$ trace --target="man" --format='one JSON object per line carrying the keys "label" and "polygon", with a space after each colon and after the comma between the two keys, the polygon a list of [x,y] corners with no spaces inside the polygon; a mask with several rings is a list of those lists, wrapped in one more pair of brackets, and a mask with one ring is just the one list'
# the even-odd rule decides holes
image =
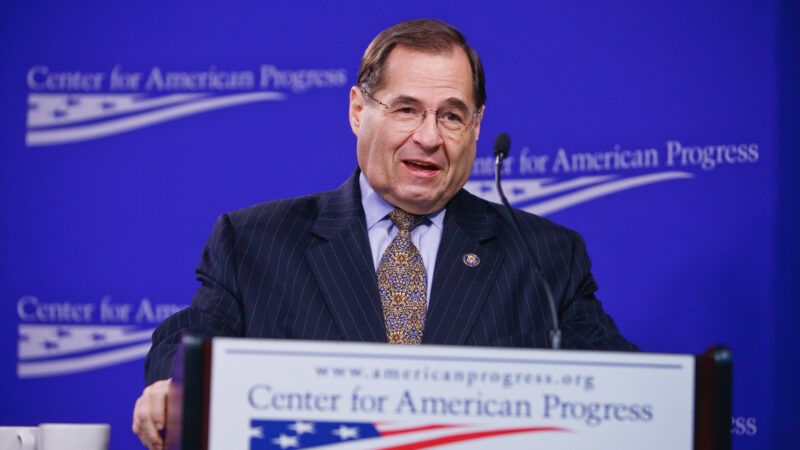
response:
{"label": "man", "polygon": [[528,213],[515,212],[538,259],[532,262],[504,209],[461,190],[472,169],[486,99],[483,69],[478,57],[458,31],[441,21],[419,20],[399,24],[379,34],[364,53],[356,86],[350,90],[349,122],[357,138],[358,172],[336,190],[306,197],[262,204],[222,216],[215,225],[197,272],[201,284],[190,307],[165,321],[154,334],[146,365],[149,386],[136,403],[133,428],[147,447],[160,449],[166,391],[173,357],[182,332],[188,331],[207,336],[242,336],[272,338],[523,347],[548,347],[549,313],[543,285],[531,268],[536,263],[555,294],[562,326],[564,348],[632,350],[593,295],[596,287],[581,238],[574,232]]}

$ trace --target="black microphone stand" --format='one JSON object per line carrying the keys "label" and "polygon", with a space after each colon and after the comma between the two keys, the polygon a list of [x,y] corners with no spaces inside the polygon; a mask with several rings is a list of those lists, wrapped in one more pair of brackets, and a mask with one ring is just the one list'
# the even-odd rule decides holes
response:
{"label": "black microphone stand", "polygon": [[495,167],[495,185],[500,197],[508,212],[515,229],[519,237],[525,244],[532,262],[532,269],[544,288],[551,314],[551,322],[552,328],[550,332],[551,345],[552,349],[557,350],[561,348],[561,333],[556,305],[550,286],[546,279],[537,265],[534,251],[530,246],[529,240],[525,238],[524,234],[513,209],[507,199],[502,189],[501,182],[501,177],[502,163],[510,149],[510,139],[509,135],[505,133],[500,133],[495,141],[494,150],[496,156]]}

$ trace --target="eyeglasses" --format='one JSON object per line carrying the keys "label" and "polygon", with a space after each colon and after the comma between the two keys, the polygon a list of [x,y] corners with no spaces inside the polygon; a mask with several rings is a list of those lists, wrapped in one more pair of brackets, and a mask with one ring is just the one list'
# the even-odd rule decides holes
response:
{"label": "eyeglasses", "polygon": [[410,99],[399,99],[387,104],[375,99],[365,88],[360,88],[364,95],[384,108],[388,117],[400,132],[413,132],[423,124],[429,112],[433,112],[439,125],[441,125],[442,131],[450,132],[456,134],[463,132],[471,126],[482,112],[482,108],[474,112],[470,112],[464,105],[449,105],[436,109],[425,109],[418,103]]}

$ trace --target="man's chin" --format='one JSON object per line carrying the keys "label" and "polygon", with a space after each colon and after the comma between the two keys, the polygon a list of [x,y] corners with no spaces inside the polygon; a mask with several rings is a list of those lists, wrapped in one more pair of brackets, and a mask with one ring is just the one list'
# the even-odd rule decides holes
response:
{"label": "man's chin", "polygon": [[426,192],[418,195],[406,195],[392,200],[386,199],[392,204],[412,214],[421,215],[429,214],[439,210],[447,203],[440,198],[434,198],[430,196],[430,192]]}

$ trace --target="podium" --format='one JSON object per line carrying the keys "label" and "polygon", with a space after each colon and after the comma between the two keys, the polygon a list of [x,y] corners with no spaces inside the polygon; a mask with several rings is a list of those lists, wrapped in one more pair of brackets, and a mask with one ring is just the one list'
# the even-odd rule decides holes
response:
{"label": "podium", "polygon": [[168,401],[166,447],[173,450],[248,450],[300,448],[405,450],[435,448],[458,449],[502,448],[595,449],[681,449],[714,450],[731,449],[731,354],[726,348],[713,347],[701,355],[689,355],[440,346],[393,346],[381,344],[185,337],[176,359]]}

